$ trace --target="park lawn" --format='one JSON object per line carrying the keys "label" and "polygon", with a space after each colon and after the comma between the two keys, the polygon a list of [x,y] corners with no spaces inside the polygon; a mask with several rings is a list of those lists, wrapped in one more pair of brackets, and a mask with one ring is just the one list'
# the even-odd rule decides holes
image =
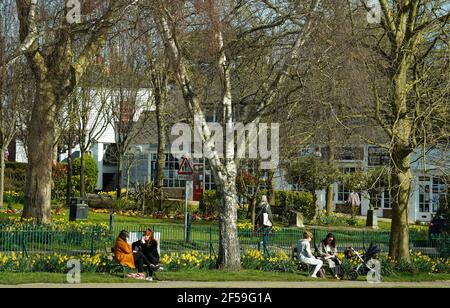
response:
{"label": "park lawn", "polygon": [[[32,284],[42,283],[63,284],[67,284],[67,275],[58,273],[45,273],[41,272],[31,273],[13,273],[8,272],[4,273],[0,273],[0,285],[9,285]],[[111,275],[107,274],[95,273],[82,273],[81,276],[81,281],[84,283],[128,283],[143,282],[133,279],[129,279]]]}
{"label": "park lawn", "polygon": [[[244,270],[237,272],[232,272],[213,270],[186,270],[175,272],[160,272],[157,274],[158,280],[165,281],[293,281],[315,281],[319,282],[334,281],[333,279],[313,279],[306,276],[305,274],[265,272],[254,270]],[[52,283],[63,284],[67,283],[66,275],[53,273],[11,273],[0,273],[0,284],[7,285],[31,284],[42,283]],[[400,274],[388,277],[383,277],[383,281],[388,282],[450,281],[450,274],[436,274],[420,273],[418,274]],[[142,283],[142,280],[129,279],[107,274],[93,273],[83,273],[81,276],[82,283]],[[359,281],[364,281],[366,277],[360,277]]]}
{"label": "park lawn", "polygon": [[[114,222],[116,225],[133,226],[146,226],[154,224],[168,224],[183,225],[185,220],[165,219],[160,219],[142,216],[129,216],[125,215],[115,214],[114,217]],[[102,224],[110,224],[110,213],[98,213],[89,211],[88,218],[88,222],[93,223]],[[69,209],[63,207],[61,214],[57,215],[53,214],[53,218],[60,219],[69,220]],[[4,211],[0,211],[0,220],[6,220],[9,218],[20,217],[20,214],[16,213],[17,214],[7,213]],[[193,221],[193,225],[217,225],[217,222],[203,221]],[[14,209],[19,210],[23,209],[23,205],[17,204],[14,205]]]}

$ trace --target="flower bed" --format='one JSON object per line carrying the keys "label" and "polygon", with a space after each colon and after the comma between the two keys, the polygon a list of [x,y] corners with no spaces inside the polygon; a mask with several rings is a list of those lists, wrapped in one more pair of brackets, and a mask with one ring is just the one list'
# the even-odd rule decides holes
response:
{"label": "flower bed", "polygon": [[[0,272],[36,272],[67,273],[69,270],[66,263],[70,260],[79,260],[81,267],[81,272],[111,272],[113,263],[108,259],[107,255],[102,254],[74,256],[70,256],[61,254],[38,254],[27,257],[22,254],[13,254],[0,254]],[[450,259],[433,259],[420,253],[412,254],[411,263],[400,262],[396,262],[383,255],[379,256],[383,276],[392,276],[398,273],[450,273]],[[265,257],[259,250],[247,250],[241,257],[241,264],[244,269],[277,272],[281,272],[298,273],[297,262],[291,258],[282,251],[269,257]],[[204,254],[197,251],[192,251],[185,253],[175,253],[162,255],[160,262],[169,271],[177,271],[191,269],[214,269],[217,258],[208,254]],[[348,269],[360,264],[354,260],[345,259],[340,255],[343,261],[343,268]]]}
{"label": "flower bed", "polygon": [[82,255],[77,257],[58,254],[40,255],[38,254],[27,257],[22,254],[10,253],[12,254],[0,254],[0,272],[17,272],[15,273],[35,272],[66,273],[71,269],[67,266],[68,260],[78,260],[80,263],[81,272],[109,272],[109,261],[106,255],[97,254],[92,256],[88,255]]}

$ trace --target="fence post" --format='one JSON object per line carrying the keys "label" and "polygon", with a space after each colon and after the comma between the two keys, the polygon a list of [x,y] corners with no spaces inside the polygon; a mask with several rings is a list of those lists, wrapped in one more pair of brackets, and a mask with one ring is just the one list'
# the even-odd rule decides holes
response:
{"label": "fence post", "polygon": [[315,249],[316,243],[316,229],[313,229],[313,243]]}
{"label": "fence post", "polygon": [[209,231],[209,242],[210,258],[212,255],[212,249],[213,251],[212,244],[212,226],[210,226]]}
{"label": "fence post", "polygon": [[95,232],[95,228],[93,225],[91,235],[91,256],[94,255],[94,242]]}
{"label": "fence post", "polygon": [[363,249],[365,250],[366,249],[365,246],[365,231],[363,231]]}

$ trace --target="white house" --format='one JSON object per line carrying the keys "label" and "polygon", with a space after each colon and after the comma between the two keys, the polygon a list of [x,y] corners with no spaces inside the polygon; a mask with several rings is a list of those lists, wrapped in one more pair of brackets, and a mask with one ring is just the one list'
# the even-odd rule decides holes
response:
{"label": "white house", "polygon": [[[92,113],[89,117],[89,120],[86,129],[89,133],[87,137],[94,137],[89,151],[96,160],[98,169],[97,190],[113,190],[117,174],[117,164],[112,154],[116,141],[116,132],[111,115],[109,114],[110,110],[100,107],[105,104],[110,106],[113,101],[119,99],[123,99],[124,96],[133,101],[136,111],[133,112],[131,121],[138,122],[143,112],[148,111],[153,111],[154,107],[151,100],[151,89],[140,89],[134,90],[122,89],[118,90],[99,88],[99,89],[89,89],[89,96],[93,103]],[[66,152],[60,155],[60,160],[65,161],[69,153]],[[79,145],[72,150],[75,156],[79,156]],[[123,94],[124,91],[130,93]]]}
{"label": "white house", "polygon": [[[413,176],[409,207],[409,219],[413,222],[428,222],[432,219],[432,215],[437,211],[440,201],[445,200],[449,191],[449,183],[444,181],[444,177],[450,169],[450,155],[449,150],[445,149],[428,149],[425,156],[423,151],[417,150],[412,157],[411,171]],[[339,147],[337,152],[337,164],[345,173],[354,172],[359,169],[367,170],[369,168],[385,165],[389,163],[389,154],[383,149],[369,145],[354,145]],[[379,217],[390,218],[392,209],[391,199],[389,189],[378,196],[376,200],[369,200],[368,194],[362,193],[361,200],[361,215],[366,215],[371,202],[378,208],[377,212]],[[350,192],[343,184],[337,183],[334,186],[334,209],[338,211],[345,211],[347,198]],[[326,201],[326,191],[318,191],[317,194],[320,206],[324,209]]]}

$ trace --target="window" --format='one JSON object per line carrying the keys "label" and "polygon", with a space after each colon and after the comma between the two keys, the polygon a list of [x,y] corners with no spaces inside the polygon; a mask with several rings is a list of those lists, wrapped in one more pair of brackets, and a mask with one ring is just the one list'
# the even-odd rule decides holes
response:
{"label": "window", "polygon": [[364,148],[360,147],[338,147],[337,149],[336,147],[335,159],[339,161],[353,161],[357,160],[362,161],[364,158]]}
{"label": "window", "polygon": [[430,185],[426,184],[424,185],[420,185],[419,188],[419,212],[426,213],[430,212]]}
{"label": "window", "polygon": [[148,167],[148,156],[144,154],[136,155],[130,154],[125,156],[124,160],[123,169],[123,184],[124,186],[128,183],[132,185],[137,184],[142,184],[148,182],[148,176],[149,172]]}
{"label": "window", "polygon": [[387,191],[384,191],[383,204],[383,208],[388,209],[392,209],[392,203],[391,192],[389,190],[385,190]]}
{"label": "window", "polygon": [[[175,188],[185,187],[185,180],[178,180],[178,173],[180,161],[171,154],[165,154],[164,181],[164,187],[177,187]],[[153,182],[156,178],[157,168],[157,154],[152,154],[152,159],[151,166],[152,172],[151,172]]]}
{"label": "window", "polygon": [[389,165],[390,163],[390,157],[388,152],[386,149],[375,147],[369,147],[368,152],[368,165],[371,166],[382,166]]}
{"label": "window", "polygon": [[378,193],[372,196],[371,196],[370,200],[370,204],[375,208],[381,208],[382,200],[382,193]]}
{"label": "window", "polygon": [[117,157],[117,148],[116,144],[105,144],[104,161],[104,165],[109,165],[109,166],[113,165],[117,165],[118,162]]}
{"label": "window", "polygon": [[[351,192],[346,188],[344,184],[340,183],[339,182],[338,189],[338,201],[341,202],[347,202],[349,195]],[[354,167],[349,167],[347,168],[343,168],[343,173],[352,173],[356,172],[356,168]]]}
{"label": "window", "polygon": [[439,206],[446,203],[447,199],[448,188],[448,184],[445,181],[438,177],[434,177],[433,179],[432,190],[432,213],[436,213],[439,208]]}

